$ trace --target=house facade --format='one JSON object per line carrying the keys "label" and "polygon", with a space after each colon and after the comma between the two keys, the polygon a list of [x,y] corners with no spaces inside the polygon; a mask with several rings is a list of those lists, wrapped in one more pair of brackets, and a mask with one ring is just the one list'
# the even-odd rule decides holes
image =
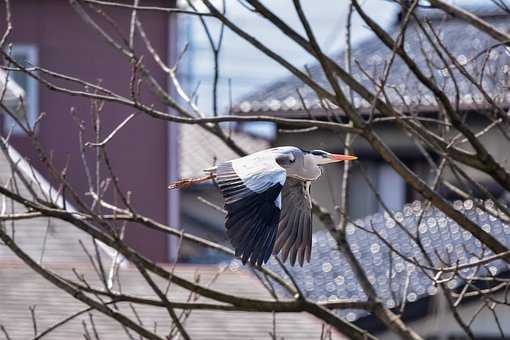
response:
{"label": "house facade", "polygon": [[[67,1],[50,1],[24,0],[11,3],[12,18],[14,29],[8,40],[12,45],[12,56],[18,61],[27,65],[33,64],[55,72],[79,78],[92,83],[99,83],[120,94],[129,95],[130,89],[131,66],[128,60],[114,49],[83,20]],[[111,163],[121,184],[122,192],[132,192],[132,204],[139,212],[150,216],[161,222],[178,225],[178,205],[176,193],[170,196],[166,188],[169,179],[177,176],[177,157],[170,157],[170,153],[175,153],[177,133],[167,122],[139,114],[124,127],[108,144],[107,149]],[[25,74],[13,72],[11,78],[25,90],[26,119],[32,124],[40,112],[47,113],[36,132],[44,148],[52,153],[52,159],[58,170],[68,166],[68,179],[80,194],[87,192],[89,187],[80,154],[78,121],[82,121],[86,128],[84,141],[94,141],[93,125],[90,100],[57,92],[40,85]],[[176,45],[174,16],[159,12],[140,11],[138,15],[153,46],[163,58],[171,62]],[[168,261],[174,252],[171,248],[172,239],[155,231],[140,228],[134,225],[128,227],[125,238],[128,243],[155,261]],[[117,33],[108,20],[117,22],[119,30],[125,35],[129,34],[130,9],[104,6],[99,8],[84,5],[86,12],[103,27],[106,32],[117,38]],[[130,108],[106,102],[100,115],[101,133],[104,137],[131,113]],[[13,128],[10,143],[39,170],[49,179],[30,141],[19,129]],[[147,55],[144,62],[159,83],[165,86],[167,79]],[[161,110],[166,109],[149,90],[142,90],[141,99]],[[6,115],[2,115],[0,122],[4,135],[9,133],[13,124]],[[87,161],[91,168],[95,169],[95,151],[91,148],[86,150]],[[155,0],[146,3],[155,6],[169,6],[169,1]],[[148,54],[139,40],[135,47],[140,54]],[[100,172],[106,174],[107,168],[101,167]],[[0,29],[5,29],[3,20]],[[2,7],[2,18],[6,10]]]}

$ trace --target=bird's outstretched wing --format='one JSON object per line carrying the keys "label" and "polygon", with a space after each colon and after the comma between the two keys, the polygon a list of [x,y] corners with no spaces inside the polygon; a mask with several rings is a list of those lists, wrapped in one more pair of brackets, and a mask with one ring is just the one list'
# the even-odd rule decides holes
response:
{"label": "bird's outstretched wing", "polygon": [[286,179],[286,171],[277,163],[274,154],[261,152],[231,161],[219,164],[216,171],[216,180],[223,195],[227,212],[226,223],[227,234],[235,250],[236,256],[240,256],[244,264],[248,261],[253,264],[261,265],[268,260],[272,252],[276,238],[281,210],[281,191]]}
{"label": "bird's outstretched wing", "polygon": [[288,257],[291,265],[295,265],[297,259],[302,267],[305,261],[310,262],[312,239],[312,221],[310,189],[310,182],[300,180],[288,177],[282,191],[282,210],[281,217],[278,228],[277,240],[273,252],[275,255],[281,252],[282,259],[285,263]]}

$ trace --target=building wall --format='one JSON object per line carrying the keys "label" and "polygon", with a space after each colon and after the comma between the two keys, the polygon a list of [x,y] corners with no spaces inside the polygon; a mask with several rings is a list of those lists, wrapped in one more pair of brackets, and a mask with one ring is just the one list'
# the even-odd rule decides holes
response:
{"label": "building wall", "polygon": [[[360,157],[358,161],[351,162],[350,185],[348,196],[350,217],[355,219],[367,216],[382,210],[367,183],[365,178],[369,178],[375,188],[384,194],[381,195],[388,198],[385,202],[391,209],[400,209],[406,200],[406,193],[405,186],[396,173],[384,163],[365,141],[359,137],[354,139],[354,148],[352,153]],[[304,133],[279,133],[275,142],[275,146],[294,145],[306,150],[321,149],[336,153],[344,153],[345,135],[328,131],[320,130]],[[311,196],[322,206],[333,212],[340,206],[341,187],[344,165],[335,163],[323,167],[323,174],[319,180],[311,186]],[[413,143],[393,128],[386,125],[378,131],[384,140],[388,142],[391,148],[403,157],[413,160],[417,153],[408,146]],[[385,185],[388,180],[392,180],[393,186],[390,190],[386,190],[388,195],[384,195]],[[397,193],[397,185],[401,188],[401,192]],[[319,225],[318,221],[314,221],[314,225]],[[340,214],[334,213],[335,218]]]}
{"label": "building wall", "polygon": [[[66,1],[33,0],[11,2],[14,30],[9,40],[15,44],[30,44],[37,48],[39,65],[50,70],[80,78],[93,83],[101,81],[102,85],[120,94],[129,95],[131,67],[127,59],[119,54],[82,20]],[[139,212],[146,214],[162,222],[167,221],[167,123],[141,114],[131,121],[112,139],[107,148],[111,161],[124,192],[131,191],[133,204]],[[68,178],[80,194],[88,190],[87,181],[80,157],[77,125],[69,111],[74,108],[75,116],[84,123],[88,131],[83,138],[87,141],[92,140],[92,124],[90,112],[90,99],[75,97],[52,91],[44,87],[39,87],[39,110],[48,114],[41,123],[38,134],[45,149],[52,150],[54,163],[61,169],[69,161]],[[130,224],[126,237],[127,242],[153,260],[162,261],[167,259],[167,238],[162,234]],[[162,13],[142,11],[139,16],[154,47],[165,61],[169,50],[168,16]],[[101,128],[104,137],[133,110],[116,104],[106,103],[101,114]],[[117,22],[122,33],[127,37],[131,12],[124,9],[102,7],[103,11]],[[32,146],[24,136],[13,136],[11,142],[41,170],[45,173]],[[166,88],[166,78],[158,69],[139,40],[136,49],[145,55],[144,61],[162,86]],[[149,93],[149,87],[146,83],[142,88],[141,100],[163,110],[156,97]],[[93,11],[88,11],[109,33],[118,38],[108,23]],[[87,150],[87,160],[94,169],[94,150]],[[151,1],[152,5],[168,6],[168,1]],[[106,174],[106,169],[102,166],[101,173]]]}
{"label": "building wall", "polygon": [[[359,160],[351,163],[351,178],[349,191],[350,217],[355,219],[383,211],[370,187],[367,183],[368,179],[390,209],[399,210],[404,204],[421,198],[419,194],[412,191],[396,172],[386,164],[364,139],[356,137],[353,142],[353,153],[358,156]],[[378,124],[376,131],[380,137],[397,156],[423,179],[428,180],[431,184],[434,177],[430,167],[418,149],[415,142],[401,131],[393,122],[389,124]],[[294,145],[307,150],[322,149],[337,153],[344,153],[345,134],[323,130],[304,133],[290,133],[278,132],[275,142],[275,146]],[[333,212],[340,203],[340,197],[343,169],[343,165],[333,164],[324,167],[324,173],[320,180],[312,186],[311,194],[321,205]],[[488,150],[498,162],[507,169],[510,169],[510,160],[506,147],[508,142],[498,129],[493,129],[480,138]],[[465,166],[460,167],[476,181],[482,184],[487,188],[498,198],[503,191],[495,181],[483,173]],[[469,124],[473,132],[481,131],[488,124],[475,114]],[[447,169],[444,174],[444,178],[466,190],[464,183],[458,183],[458,178]],[[472,151],[468,143],[456,144],[465,150]],[[454,199],[459,198],[451,193],[445,193],[448,199]]]}

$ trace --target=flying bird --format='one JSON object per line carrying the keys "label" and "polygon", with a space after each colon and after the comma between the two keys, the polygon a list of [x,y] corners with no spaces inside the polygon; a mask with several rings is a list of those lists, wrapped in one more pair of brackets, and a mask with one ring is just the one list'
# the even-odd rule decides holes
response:
{"label": "flying bird", "polygon": [[215,180],[224,197],[225,209],[227,213],[225,223],[228,237],[235,250],[235,255],[241,258],[244,265],[248,262],[255,265],[266,263],[272,254],[280,254],[284,262],[288,260],[293,267],[297,261],[301,265],[310,261],[312,240],[312,206],[310,194],[310,184],[322,175],[322,166],[326,164],[357,159],[355,156],[329,153],[322,150],[307,151],[293,146],[283,146],[260,151],[237,159],[221,163],[214,167],[204,170],[210,175],[197,179],[186,179],[170,184],[169,189],[182,188],[211,179]]}

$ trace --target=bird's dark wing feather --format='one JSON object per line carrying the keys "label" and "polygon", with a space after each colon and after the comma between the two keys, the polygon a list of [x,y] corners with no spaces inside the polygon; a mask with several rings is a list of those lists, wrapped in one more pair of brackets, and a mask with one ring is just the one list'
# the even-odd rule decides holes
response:
{"label": "bird's dark wing feather", "polygon": [[282,260],[286,261],[288,258],[291,265],[295,265],[297,259],[302,267],[305,261],[310,263],[312,240],[312,221],[310,189],[310,182],[303,181],[288,177],[282,191],[282,210],[280,222],[278,228],[277,240],[273,252],[275,254],[281,253]]}
{"label": "bird's dark wing feather", "polygon": [[259,155],[258,159],[255,154],[232,161],[219,164],[216,171],[216,180],[224,197],[227,213],[225,225],[227,230],[227,234],[235,250],[236,256],[240,256],[244,264],[248,262],[259,265],[266,263],[272,252],[276,238],[281,209],[281,192],[285,179],[286,171],[278,165],[272,156]]}

